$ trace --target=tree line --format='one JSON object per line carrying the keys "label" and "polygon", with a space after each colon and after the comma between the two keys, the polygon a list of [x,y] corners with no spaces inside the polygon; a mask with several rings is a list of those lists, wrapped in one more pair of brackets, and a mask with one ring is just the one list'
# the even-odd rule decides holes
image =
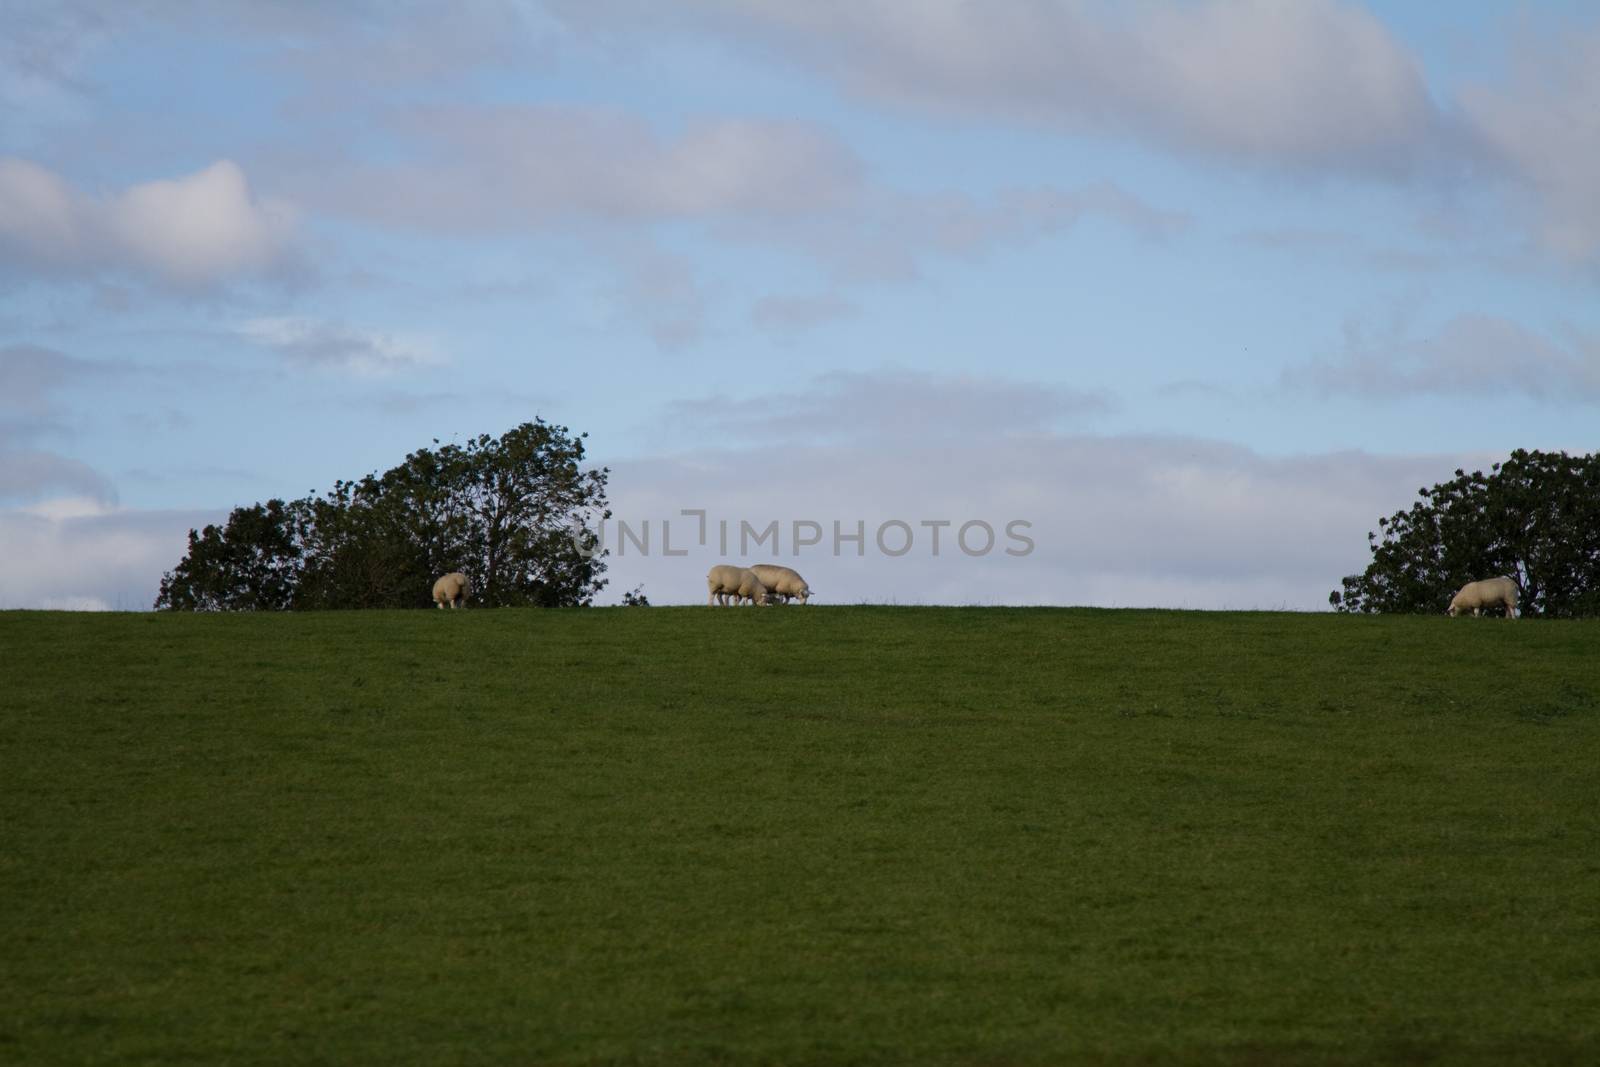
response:
{"label": "tree line", "polygon": [[462,570],[471,581],[475,603],[487,606],[587,606],[604,586],[605,554],[586,532],[611,515],[606,509],[607,468],[584,468],[584,435],[536,418],[496,437],[484,433],[465,442],[418,449],[389,471],[335,484],[330,491],[291,501],[276,499],[234,509],[224,524],[189,531],[187,555],[161,580],[156,609],[197,611],[290,610],[432,607],[431,586],[440,574]]}
{"label": "tree line", "polygon": [[1454,479],[1418,491],[1421,499],[1410,508],[1378,520],[1379,530],[1367,534],[1373,559],[1362,574],[1346,576],[1328,599],[1340,612],[1429,613],[1443,611],[1452,594],[1468,581],[1504,574],[1518,583],[1522,613],[1552,617],[1600,616],[1600,454],[1573,456],[1560,452],[1517,450],[1489,472],[1456,470]]}

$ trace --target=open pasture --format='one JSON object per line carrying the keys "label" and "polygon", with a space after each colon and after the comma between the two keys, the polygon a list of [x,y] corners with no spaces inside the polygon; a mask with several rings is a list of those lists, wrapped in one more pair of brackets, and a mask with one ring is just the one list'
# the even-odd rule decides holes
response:
{"label": "open pasture", "polygon": [[224,615],[0,613],[0,1048],[5,1063],[1052,1064],[1594,1063],[1600,1053],[1600,625],[1404,617],[1031,609],[815,607],[727,612],[688,608]]}

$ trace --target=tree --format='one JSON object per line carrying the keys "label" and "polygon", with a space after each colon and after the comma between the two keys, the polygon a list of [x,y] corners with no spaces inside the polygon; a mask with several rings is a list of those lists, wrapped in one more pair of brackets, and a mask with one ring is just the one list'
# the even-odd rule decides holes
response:
{"label": "tree", "polygon": [[589,601],[604,583],[595,581],[604,567],[599,554],[581,550],[574,542],[574,529],[594,524],[573,519],[597,520],[610,516],[603,508],[607,470],[582,470],[583,438],[567,436],[564,428],[537,422],[525,424],[496,439],[484,435],[469,441],[455,461],[470,476],[453,480],[458,496],[451,501],[450,516],[459,516],[474,569],[463,567],[473,583],[476,598],[489,605],[555,606]]}
{"label": "tree", "polygon": [[182,561],[163,577],[155,607],[176,610],[203,611],[280,610],[291,607],[303,564],[301,548],[295,536],[293,507],[276,498],[263,504],[233,509],[225,526],[207,525],[202,531],[190,530],[188,537],[189,551]]}
{"label": "tree", "polygon": [[1522,612],[1553,617],[1600,616],[1600,454],[1573,457],[1563,453],[1518,450],[1488,473],[1457,470],[1452,480],[1419,490],[1420,502],[1377,522],[1381,531],[1368,534],[1373,560],[1362,574],[1346,576],[1329,601],[1341,612],[1442,612],[1452,596],[1467,581],[1504,574],[1518,582]]}
{"label": "tree", "polygon": [[431,607],[429,593],[433,579],[453,566],[431,574],[426,546],[411,527],[405,509],[409,501],[399,495],[387,493],[381,480],[370,474],[357,482],[338,481],[329,493],[297,502],[297,534],[303,547],[305,563],[293,606],[300,609]]}
{"label": "tree", "polygon": [[288,503],[277,501],[236,510],[225,528],[190,533],[190,553],[163,580],[155,607],[174,610],[252,610],[429,607],[431,583],[438,575],[459,569],[469,575],[477,602],[486,606],[586,606],[604,586],[605,556],[584,532],[609,515],[604,504],[608,469],[584,469],[584,436],[536,418],[497,438],[484,434],[460,444],[413,451],[397,468],[351,481],[339,480],[328,492]]}

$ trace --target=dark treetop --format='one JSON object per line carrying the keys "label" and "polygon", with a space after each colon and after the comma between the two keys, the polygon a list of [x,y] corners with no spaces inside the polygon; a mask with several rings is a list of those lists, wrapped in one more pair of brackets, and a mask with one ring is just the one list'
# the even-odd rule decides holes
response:
{"label": "dark treetop", "polygon": [[190,531],[187,555],[162,579],[156,609],[202,611],[430,607],[432,581],[444,573],[462,571],[470,578],[473,603],[485,606],[587,606],[605,584],[603,550],[590,557],[574,543],[573,531],[606,517],[607,468],[583,469],[584,436],[536,418],[496,438],[486,435],[409,454],[399,467],[355,481],[338,481],[329,492],[289,502],[275,499],[234,510],[225,525]]}
{"label": "dark treetop", "polygon": [[1506,574],[1518,583],[1520,608],[1526,614],[1560,617],[1600,616],[1600,453],[1585,456],[1518,450],[1488,473],[1456,471],[1453,480],[1419,490],[1420,502],[1379,522],[1380,533],[1368,533],[1373,559],[1363,573],[1344,577],[1341,591],[1330,593],[1330,602],[1342,612],[1443,612],[1453,594],[1466,582]]}

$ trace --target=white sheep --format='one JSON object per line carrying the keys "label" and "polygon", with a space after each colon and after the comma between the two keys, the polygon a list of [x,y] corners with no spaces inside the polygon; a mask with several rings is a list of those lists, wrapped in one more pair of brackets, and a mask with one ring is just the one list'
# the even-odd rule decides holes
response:
{"label": "white sheep", "polygon": [[460,607],[464,608],[467,599],[471,593],[470,582],[462,572],[452,572],[441,577],[433,585],[432,596],[438,608],[443,609],[448,604],[452,609]]}
{"label": "white sheep", "polygon": [[1453,617],[1468,612],[1476,616],[1486,609],[1503,606],[1508,619],[1515,618],[1518,598],[1517,584],[1509,577],[1501,576],[1490,579],[1468,582],[1452,599],[1446,613]]}
{"label": "white sheep", "polygon": [[807,604],[811,591],[804,578],[791,568],[772,564],[757,564],[750,568],[766,588],[768,592],[769,599],[775,596],[782,597],[785,602],[791,597],[797,598],[802,604]]}
{"label": "white sheep", "polygon": [[716,565],[707,574],[708,592],[708,606],[714,603],[726,604],[726,597],[731,596],[738,602],[747,599],[756,604],[766,604],[767,590],[756,575],[750,569],[729,565]]}

